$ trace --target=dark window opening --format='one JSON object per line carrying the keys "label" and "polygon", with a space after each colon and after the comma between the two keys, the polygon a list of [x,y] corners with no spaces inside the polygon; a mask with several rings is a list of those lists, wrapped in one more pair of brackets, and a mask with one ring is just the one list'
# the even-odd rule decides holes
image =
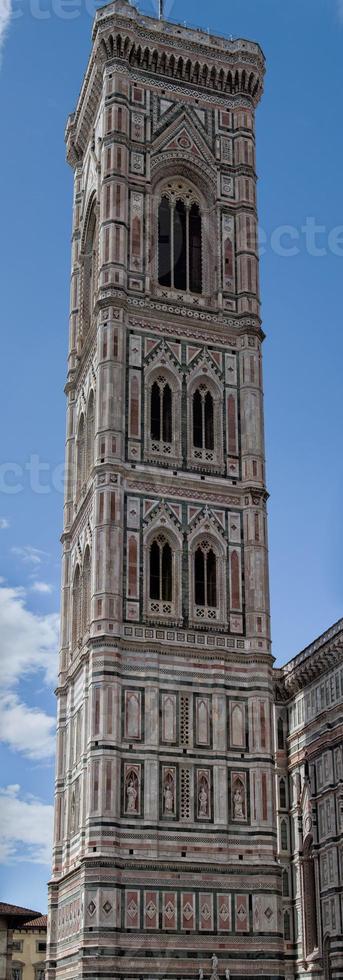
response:
{"label": "dark window opening", "polygon": [[280,782],[280,807],[284,809],[285,807],[286,809],[286,787],[285,780],[281,779]]}
{"label": "dark window opening", "polygon": [[184,203],[178,200],[174,212],[174,285],[176,289],[187,290],[187,238],[186,215],[186,209]]}
{"label": "dark window opening", "polygon": [[178,200],[175,205],[171,205],[167,197],[163,197],[159,206],[158,225],[158,280],[161,285],[174,287],[175,289],[197,293],[202,293],[202,222],[199,206],[195,203],[189,209],[182,200]]}
{"label": "dark window opening", "polygon": [[157,382],[154,382],[151,389],[151,439],[160,440],[161,424],[161,397],[160,388]]}
{"label": "dark window opening", "polygon": [[161,543],[154,541],[150,550],[150,599],[160,601],[172,602],[172,551],[168,542]]}
{"label": "dark window opening", "polygon": [[150,430],[152,439],[157,441],[172,442],[172,393],[169,384],[160,385],[158,382],[154,382],[151,389],[151,421]]}
{"label": "dark window opening", "polygon": [[193,444],[195,448],[206,449],[212,451],[214,450],[214,407],[213,398],[209,390],[204,395],[197,389],[193,397]]}
{"label": "dark window opening", "polygon": [[208,391],[205,398],[204,414],[205,428],[205,448],[209,450],[214,450],[214,423],[213,400],[212,395]]}
{"label": "dark window opening", "polygon": [[291,939],[291,927],[290,916],[289,912],[285,912],[284,919],[284,937],[285,941],[290,941]]}
{"label": "dark window opening", "polygon": [[196,605],[203,606],[205,605],[205,557],[201,548],[198,548],[195,554],[194,570],[195,574],[195,601]]}
{"label": "dark window opening", "polygon": [[163,390],[163,441],[170,443],[172,440],[172,395],[170,387],[167,383]]}
{"label": "dark window opening", "polygon": [[202,273],[202,238],[201,219],[199,207],[193,203],[190,211],[189,222],[190,263],[190,292],[201,293]]}
{"label": "dark window opening", "polygon": [[212,607],[216,607],[217,603],[216,574],[216,558],[214,553],[211,548],[207,555],[207,604]]}
{"label": "dark window opening", "polygon": [[282,878],[282,889],[283,897],[289,897],[289,875],[287,870],[286,869],[283,873]]}
{"label": "dark window opening", "polygon": [[217,572],[216,557],[212,549],[206,552],[200,547],[195,551],[194,564],[195,602],[196,605],[203,606],[208,606],[213,608],[217,606]]}
{"label": "dark window opening", "polygon": [[278,718],[278,749],[283,751],[284,747],[284,731],[283,722],[282,718]]}
{"label": "dark window opening", "polygon": [[170,287],[172,283],[171,278],[171,212],[169,203],[167,198],[163,198],[159,207],[159,284]]}
{"label": "dark window opening", "polygon": [[198,389],[193,396],[193,441],[194,447],[199,448],[203,448],[203,435],[202,412],[202,397]]}

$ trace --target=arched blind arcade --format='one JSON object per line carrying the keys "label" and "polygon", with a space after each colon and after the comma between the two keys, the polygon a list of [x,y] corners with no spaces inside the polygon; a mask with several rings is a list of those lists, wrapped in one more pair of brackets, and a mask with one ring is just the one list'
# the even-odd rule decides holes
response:
{"label": "arched blind arcade", "polygon": [[167,196],[163,196],[159,206],[158,235],[158,280],[161,285],[193,293],[202,293],[202,221],[198,203],[185,203],[181,198],[172,203]]}
{"label": "arched blind arcade", "polygon": [[83,318],[85,327],[89,328],[94,303],[96,264],[96,214],[95,205],[93,205],[89,218],[88,223],[84,249],[83,280]]}

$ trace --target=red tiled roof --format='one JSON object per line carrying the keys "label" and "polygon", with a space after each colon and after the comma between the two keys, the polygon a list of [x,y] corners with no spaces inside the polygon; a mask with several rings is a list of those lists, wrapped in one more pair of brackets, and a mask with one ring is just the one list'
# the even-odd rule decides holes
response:
{"label": "red tiled roof", "polygon": [[47,915],[41,915],[36,918],[30,920],[20,924],[20,928],[27,929],[25,928],[33,927],[43,929],[47,929]]}
{"label": "red tiled roof", "polygon": [[7,916],[30,917],[30,919],[41,917],[41,913],[31,909],[3,902],[0,902],[0,916]]}

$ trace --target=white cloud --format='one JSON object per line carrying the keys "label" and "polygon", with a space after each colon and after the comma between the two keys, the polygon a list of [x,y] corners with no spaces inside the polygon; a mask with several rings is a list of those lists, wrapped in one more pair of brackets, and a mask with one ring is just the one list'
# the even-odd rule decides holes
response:
{"label": "white cloud", "polygon": [[26,546],[22,547],[12,547],[11,552],[19,557],[24,563],[33,565],[38,566],[42,564],[44,558],[48,557],[47,553],[31,546]]}
{"label": "white cloud", "polygon": [[39,709],[29,707],[20,701],[16,694],[9,693],[0,695],[0,740],[14,750],[22,753],[31,760],[42,760],[50,758],[54,755],[55,745],[55,719]]}
{"label": "white cloud", "polygon": [[[0,518],[0,530],[4,530],[9,528],[10,526],[10,525],[9,521],[5,518]],[[0,0],[0,4],[1,2],[1,0]]]}
{"label": "white cloud", "polygon": [[5,37],[5,36],[12,14],[12,0],[0,0],[0,47],[3,42]]}
{"label": "white cloud", "polygon": [[25,861],[49,865],[51,860],[53,817],[53,807],[31,796],[20,796],[20,787],[17,785],[0,788],[0,860],[4,863],[10,864]]}
{"label": "white cloud", "polygon": [[31,590],[33,591],[42,594],[48,594],[52,593],[53,589],[52,585],[45,582],[37,581],[32,585]]}
{"label": "white cloud", "polygon": [[40,616],[35,614],[28,610],[25,604],[25,592],[19,588],[13,588],[0,585],[0,645],[1,649],[0,666],[0,687],[10,689],[25,675],[43,670],[47,684],[53,684],[56,678],[59,625],[59,616],[55,614]]}

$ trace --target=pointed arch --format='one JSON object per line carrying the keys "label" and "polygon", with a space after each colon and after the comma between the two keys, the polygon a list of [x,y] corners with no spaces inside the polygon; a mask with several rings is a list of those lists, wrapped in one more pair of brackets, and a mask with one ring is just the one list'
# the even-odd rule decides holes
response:
{"label": "pointed arch", "polygon": [[241,747],[245,745],[245,719],[244,708],[237,704],[232,707],[231,722],[231,742],[233,747]]}
{"label": "pointed arch", "polygon": [[95,405],[94,392],[92,388],[89,396],[87,408],[86,427],[86,464],[85,468],[87,477],[89,476],[92,470],[94,459],[94,448],[95,426]]}
{"label": "pointed arch", "polygon": [[82,411],[79,421],[77,433],[76,460],[76,494],[79,495],[84,484],[85,480],[85,469],[86,447],[85,417]]}
{"label": "pointed arch", "polygon": [[284,940],[289,942],[291,939],[291,924],[290,911],[286,910],[284,914]]}
{"label": "pointed arch", "polygon": [[71,633],[72,649],[74,649],[80,639],[81,633],[81,604],[82,598],[81,577],[80,566],[78,563],[75,568],[72,591],[72,629]]}
{"label": "pointed arch", "polygon": [[88,214],[83,243],[83,299],[82,308],[84,332],[88,330],[90,326],[93,310],[95,293],[96,273],[96,240],[97,228],[96,205],[95,197],[94,195],[88,206]]}
{"label": "pointed arch", "polygon": [[289,889],[289,874],[288,869],[284,869],[282,876],[282,893],[283,897],[289,897],[290,892]]}
{"label": "pointed arch", "polygon": [[84,556],[83,566],[82,587],[82,629],[83,635],[89,629],[91,617],[91,555],[89,546],[87,545]]}
{"label": "pointed arch", "polygon": [[279,782],[279,799],[280,807],[281,809],[285,809],[287,804],[286,783],[285,779],[282,777]]}
{"label": "pointed arch", "polygon": [[281,820],[280,831],[280,838],[281,850],[284,851],[288,851],[288,828],[287,821],[284,819]]}

